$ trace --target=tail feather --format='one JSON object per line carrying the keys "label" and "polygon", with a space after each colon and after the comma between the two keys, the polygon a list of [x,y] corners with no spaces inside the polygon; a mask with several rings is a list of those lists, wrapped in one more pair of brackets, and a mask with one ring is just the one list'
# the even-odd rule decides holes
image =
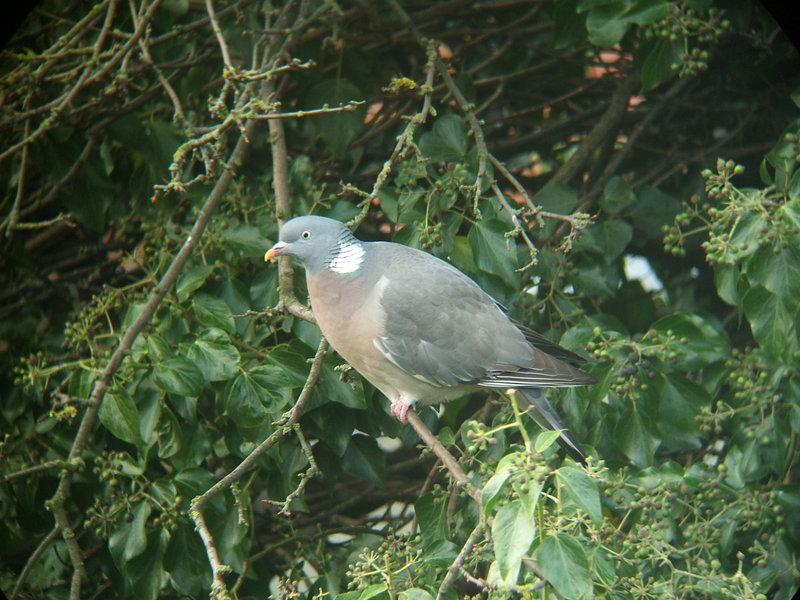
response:
{"label": "tail feather", "polygon": [[573,459],[582,464],[586,464],[586,456],[571,433],[565,427],[557,413],[541,389],[537,388],[520,388],[517,390],[530,404],[527,410],[531,416],[543,430],[561,430],[557,442]]}

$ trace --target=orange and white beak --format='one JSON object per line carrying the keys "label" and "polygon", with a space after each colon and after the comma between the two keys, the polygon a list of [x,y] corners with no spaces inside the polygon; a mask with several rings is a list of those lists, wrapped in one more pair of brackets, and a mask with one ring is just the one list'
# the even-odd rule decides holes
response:
{"label": "orange and white beak", "polygon": [[268,261],[277,256],[282,255],[282,251],[287,245],[285,242],[279,241],[265,253],[264,260]]}

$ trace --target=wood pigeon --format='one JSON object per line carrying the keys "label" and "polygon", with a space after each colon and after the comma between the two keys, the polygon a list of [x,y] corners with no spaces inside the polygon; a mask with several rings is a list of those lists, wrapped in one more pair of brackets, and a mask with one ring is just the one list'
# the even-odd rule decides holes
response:
{"label": "wood pigeon", "polygon": [[480,387],[517,389],[529,405],[528,412],[544,430],[562,430],[558,442],[574,458],[583,463],[586,457],[543,393],[542,387],[584,386],[595,382],[595,378],[572,365],[585,362],[583,358],[508,317],[507,310],[458,269],[426,252],[391,242],[363,242],[354,237],[349,229],[338,221],[320,216],[300,216],[285,223],[280,231],[279,240],[265,255],[265,260],[284,255],[298,259],[305,267],[310,304],[320,329],[334,349],[391,401],[391,413],[405,424],[408,409],[417,403],[430,404],[454,399]]}

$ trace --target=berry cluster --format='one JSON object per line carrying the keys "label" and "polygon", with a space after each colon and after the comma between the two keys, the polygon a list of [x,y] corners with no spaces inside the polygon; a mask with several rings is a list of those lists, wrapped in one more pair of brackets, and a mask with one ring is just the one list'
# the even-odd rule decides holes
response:
{"label": "berry cluster", "polygon": [[429,250],[436,246],[441,245],[442,241],[441,229],[442,229],[441,223],[437,223],[435,224],[426,226],[423,230],[419,237],[419,242],[422,249]]}
{"label": "berry cluster", "polygon": [[680,57],[680,61],[671,65],[673,70],[678,72],[681,76],[687,76],[706,70],[708,66],[709,52],[703,46],[714,44],[730,27],[730,21],[723,17],[723,11],[713,7],[705,11],[692,8],[681,2],[675,2],[668,5],[667,13],[664,18],[644,30],[645,39],[661,38],[675,43],[682,39],[684,46],[684,51]]}

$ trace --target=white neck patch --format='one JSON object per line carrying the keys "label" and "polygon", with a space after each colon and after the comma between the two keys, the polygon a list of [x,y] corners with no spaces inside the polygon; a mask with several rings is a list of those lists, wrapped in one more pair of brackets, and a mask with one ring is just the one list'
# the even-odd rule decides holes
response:
{"label": "white neck patch", "polygon": [[342,274],[352,273],[360,267],[364,260],[365,251],[360,242],[353,238],[340,242],[326,267],[337,273]]}

